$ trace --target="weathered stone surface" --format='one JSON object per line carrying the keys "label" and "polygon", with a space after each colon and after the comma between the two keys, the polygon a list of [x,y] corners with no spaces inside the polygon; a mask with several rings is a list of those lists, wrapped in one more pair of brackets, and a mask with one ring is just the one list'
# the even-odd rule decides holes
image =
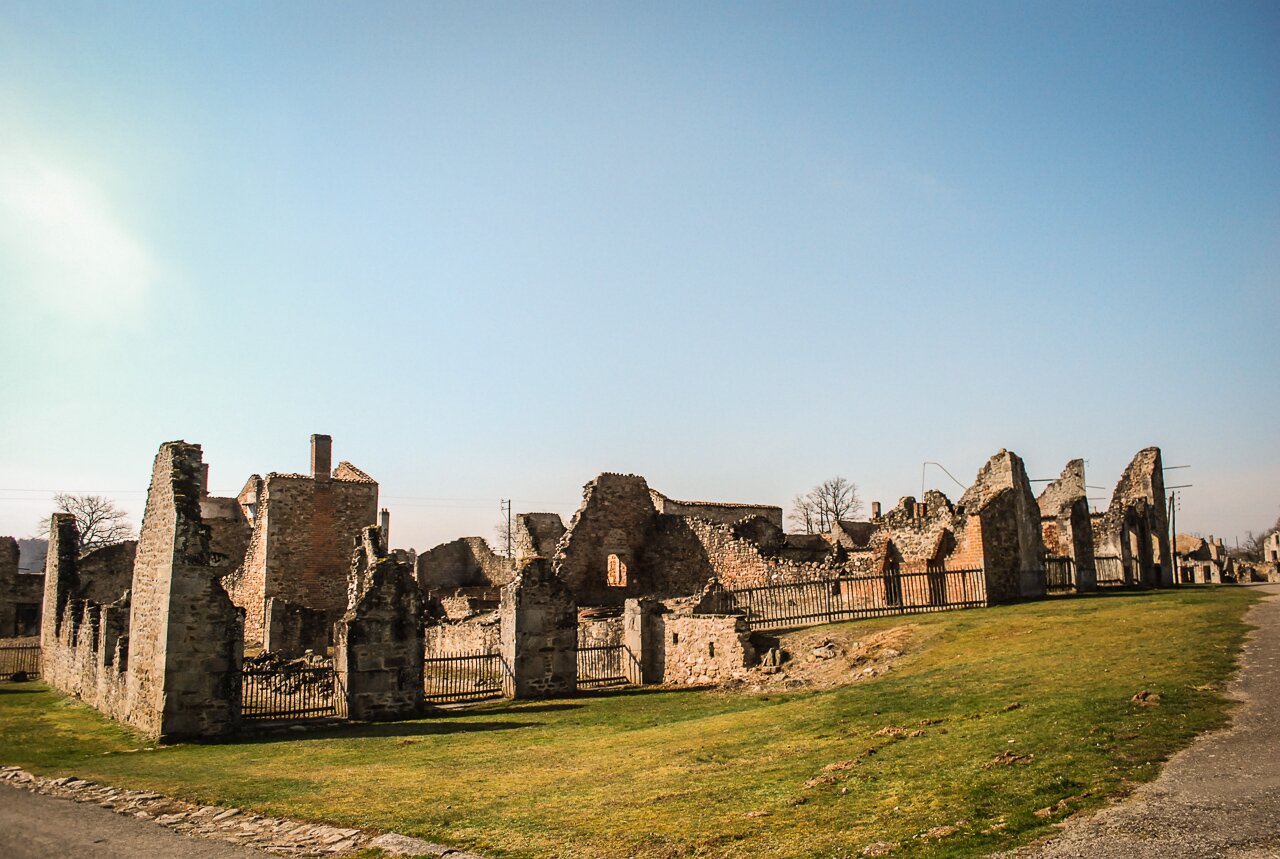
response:
{"label": "weathered stone surface", "polygon": [[[50,549],[46,562],[45,615],[41,633],[45,680],[55,687],[81,698],[109,716],[130,723],[147,734],[166,738],[220,735],[237,724],[241,655],[240,615],[217,580],[217,570],[209,564],[208,531],[199,518],[203,476],[200,447],[181,442],[164,443],[156,457],[138,546],[111,547],[77,558],[78,536],[74,520],[69,514],[55,514],[51,522]],[[117,590],[121,583],[118,566],[128,557],[134,561],[127,591],[108,604],[83,595]]]}
{"label": "weathered stone surface", "polygon": [[386,556],[377,526],[370,526],[362,532],[360,544],[352,561],[350,605],[336,626],[334,665],[348,696],[348,714],[353,719],[376,720],[412,717],[422,709],[424,690],[423,599],[410,565]]}
{"label": "weathered stone surface", "polygon": [[1128,583],[1153,587],[1173,585],[1171,555],[1161,453],[1159,447],[1149,447],[1137,452],[1118,482],[1107,511],[1092,518],[1096,554],[1118,557],[1127,573]]}
{"label": "weathered stone surface", "polygon": [[265,477],[251,476],[236,499],[253,527],[243,562],[223,579],[235,604],[245,609],[245,636],[247,641],[262,642],[266,631],[266,599],[273,597],[326,613],[331,624],[347,607],[347,576],[353,544],[362,528],[375,524],[378,510],[378,483],[348,462],[342,462],[330,475],[331,441],[328,436],[312,435],[312,471],[311,475],[270,473]]}
{"label": "weathered stone surface", "polygon": [[12,537],[0,537],[0,638],[38,634],[43,603],[44,575],[20,572],[20,549],[18,541]]}
{"label": "weathered stone surface", "polygon": [[431,594],[446,592],[461,588],[499,588],[510,582],[516,571],[511,559],[496,554],[483,537],[464,537],[435,547],[419,555],[416,561],[416,577],[424,593]]}
{"label": "weathered stone surface", "polygon": [[535,559],[525,563],[512,582],[503,590],[501,608],[501,645],[503,657],[512,672],[512,691],[515,698],[532,698],[572,694],[577,688],[577,606],[570,591],[545,560]]}
{"label": "weathered stone surface", "polygon": [[1086,488],[1084,461],[1079,458],[1068,462],[1058,479],[1048,484],[1037,500],[1041,518],[1042,536],[1047,555],[1071,560],[1074,567],[1077,592],[1096,591],[1096,574],[1094,566],[1094,539]]}

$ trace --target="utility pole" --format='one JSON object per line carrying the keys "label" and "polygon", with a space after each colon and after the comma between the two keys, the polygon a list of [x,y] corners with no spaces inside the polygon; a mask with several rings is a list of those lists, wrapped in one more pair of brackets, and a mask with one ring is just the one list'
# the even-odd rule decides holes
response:
{"label": "utility pole", "polygon": [[500,510],[506,513],[506,527],[505,531],[506,541],[506,557],[513,558],[512,510],[512,502],[509,498],[500,502]]}
{"label": "utility pole", "polygon": [[1176,544],[1177,529],[1176,528],[1176,490],[1170,490],[1168,499],[1169,517],[1172,535],[1171,542],[1173,581],[1174,586],[1178,586],[1180,582],[1178,559],[1178,554]]}

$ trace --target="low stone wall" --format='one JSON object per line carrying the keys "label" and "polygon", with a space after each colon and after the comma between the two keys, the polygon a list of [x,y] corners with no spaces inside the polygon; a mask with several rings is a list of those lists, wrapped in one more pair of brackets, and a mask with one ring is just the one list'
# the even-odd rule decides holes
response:
{"label": "low stone wall", "polygon": [[486,652],[497,652],[500,648],[500,615],[495,611],[459,622],[444,621],[428,625],[424,631],[425,650],[428,656],[434,656]]}

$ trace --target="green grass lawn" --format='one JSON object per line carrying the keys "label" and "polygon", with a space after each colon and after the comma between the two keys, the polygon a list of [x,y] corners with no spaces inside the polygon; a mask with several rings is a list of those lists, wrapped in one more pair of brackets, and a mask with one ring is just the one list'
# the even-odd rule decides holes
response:
{"label": "green grass lawn", "polygon": [[[646,689],[541,702],[491,704],[408,722],[352,726],[278,740],[179,745],[155,749],[124,729],[34,683],[0,685],[0,763],[167,793],[187,800],[420,836],[499,857],[857,856],[872,841],[896,843],[895,856],[969,856],[1021,843],[1048,832],[1052,823],[1153,777],[1160,763],[1197,733],[1225,724],[1228,709],[1221,693],[1246,630],[1240,616],[1255,596],[1242,588],[1194,589],[1047,601],[988,609],[858,622],[868,632],[908,622],[919,625],[915,649],[887,676],[830,691],[768,694]],[[1160,695],[1158,706],[1141,706],[1130,699],[1142,689]],[[917,736],[878,731],[891,726],[922,732]]]}

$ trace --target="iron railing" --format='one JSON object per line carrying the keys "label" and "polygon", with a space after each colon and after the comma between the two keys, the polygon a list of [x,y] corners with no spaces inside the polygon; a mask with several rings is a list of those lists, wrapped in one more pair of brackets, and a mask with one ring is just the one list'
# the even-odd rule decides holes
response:
{"label": "iron railing", "polygon": [[1045,593],[1052,594],[1072,593],[1077,590],[1078,584],[1076,579],[1074,561],[1069,557],[1050,556],[1045,559]]}
{"label": "iron railing", "polygon": [[241,718],[245,720],[292,720],[330,717],[345,718],[347,714],[346,695],[339,678],[332,666],[258,666],[244,665],[241,674]]}
{"label": "iron railing", "polygon": [[959,570],[933,570],[905,573],[890,571],[880,574],[863,574],[812,581],[724,591],[712,600],[721,610],[741,612],[752,629],[782,628],[888,615],[895,615],[987,606],[986,584],[983,568]]}
{"label": "iron railing", "polygon": [[500,654],[482,651],[470,653],[442,654],[424,659],[424,700],[435,703],[458,701],[474,701],[511,696],[511,672]]}
{"label": "iron railing", "polygon": [[578,646],[576,655],[577,671],[577,688],[598,688],[631,684],[638,682],[640,669],[636,656],[624,645]]}
{"label": "iron railing", "polygon": [[24,676],[30,678],[39,676],[41,667],[41,647],[37,644],[30,645],[0,645],[0,679],[10,679]]}

